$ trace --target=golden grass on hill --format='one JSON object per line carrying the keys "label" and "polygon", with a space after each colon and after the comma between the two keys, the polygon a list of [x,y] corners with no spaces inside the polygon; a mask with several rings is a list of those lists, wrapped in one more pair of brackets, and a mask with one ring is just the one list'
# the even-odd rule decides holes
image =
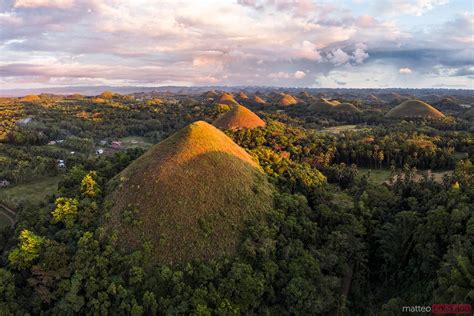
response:
{"label": "golden grass on hill", "polygon": [[266,104],[266,101],[262,99],[262,98],[257,95],[255,95],[253,99],[254,102],[260,104]]}
{"label": "golden grass on hill", "polygon": [[430,105],[422,101],[416,100],[408,100],[403,102],[397,106],[391,109],[385,116],[391,118],[432,118],[436,119],[445,117],[445,115],[441,112]]}
{"label": "golden grass on hill", "polygon": [[324,98],[320,98],[319,100],[308,106],[308,110],[310,111],[321,112],[332,112],[336,111],[343,112],[349,112],[356,113],[354,112],[359,112],[361,111],[357,107],[350,103],[340,103],[339,101],[335,100],[329,100]]}
{"label": "golden grass on hill", "polygon": [[226,92],[222,94],[219,100],[220,105],[221,104],[234,105],[238,105],[238,102],[234,99],[233,95],[227,92]]}
{"label": "golden grass on hill", "polygon": [[279,101],[279,104],[282,106],[289,106],[297,104],[298,102],[295,97],[292,96],[288,94],[285,94],[283,93]]}
{"label": "golden grass on hill", "polygon": [[37,95],[28,95],[23,97],[18,101],[23,102],[34,102],[39,101],[42,99]]}
{"label": "golden grass on hill", "polygon": [[265,122],[261,119],[254,113],[245,107],[240,105],[234,107],[222,115],[216,120],[214,121],[213,125],[219,128],[224,129],[243,129],[247,128],[251,129],[263,126],[265,126]]}
{"label": "golden grass on hill", "polygon": [[273,189],[258,165],[245,150],[236,144],[220,130],[200,120],[184,128],[152,148],[130,165],[111,182],[117,186],[110,197],[114,204],[111,210],[110,219],[104,223],[107,229],[115,230],[118,234],[117,246],[129,252],[141,247],[144,241],[150,241],[153,251],[152,256],[153,262],[164,262],[170,264],[196,259],[206,259],[235,253],[246,220],[259,217],[272,207],[272,199]]}
{"label": "golden grass on hill", "polygon": [[245,92],[244,91],[240,91],[242,92],[239,92],[238,96],[240,99],[244,99],[245,100],[249,99],[249,98]]}
{"label": "golden grass on hill", "polygon": [[101,93],[98,97],[102,98],[103,99],[111,99],[115,94],[113,92],[109,91],[105,91]]}

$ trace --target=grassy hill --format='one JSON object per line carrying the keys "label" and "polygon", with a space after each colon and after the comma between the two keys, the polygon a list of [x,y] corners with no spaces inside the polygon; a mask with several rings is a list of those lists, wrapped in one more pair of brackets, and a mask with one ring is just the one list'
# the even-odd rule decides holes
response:
{"label": "grassy hill", "polygon": [[227,92],[226,92],[222,94],[219,100],[220,105],[221,104],[232,105],[238,105],[239,103],[234,99],[233,95]]}
{"label": "grassy hill", "polygon": [[330,100],[323,98],[321,98],[307,107],[309,111],[318,112],[347,112],[351,113],[360,112],[360,111],[357,107],[350,103],[340,103],[339,101],[335,100]]}
{"label": "grassy hill", "polygon": [[236,144],[222,132],[205,122],[200,121],[189,125],[155,146],[135,161],[113,180],[114,192],[109,196],[114,204],[111,210],[110,219],[105,222],[106,228],[118,231],[118,246],[129,251],[141,247],[144,241],[150,241],[153,249],[152,257],[155,262],[175,263],[195,259],[207,259],[223,255],[231,255],[235,253],[245,221],[259,216],[272,207],[272,188],[258,165],[247,152]]}
{"label": "grassy hill", "polygon": [[408,100],[403,102],[389,111],[385,116],[391,118],[441,118],[445,117],[445,115],[430,105],[422,101],[416,100]]}
{"label": "grassy hill", "polygon": [[249,128],[251,129],[263,126],[265,126],[265,122],[261,119],[254,113],[245,107],[240,105],[234,107],[219,117],[213,124],[215,126],[222,129],[242,129]]}
{"label": "grassy hill", "polygon": [[288,94],[282,94],[280,99],[279,101],[279,105],[284,106],[289,106],[297,104],[298,102],[296,98]]}

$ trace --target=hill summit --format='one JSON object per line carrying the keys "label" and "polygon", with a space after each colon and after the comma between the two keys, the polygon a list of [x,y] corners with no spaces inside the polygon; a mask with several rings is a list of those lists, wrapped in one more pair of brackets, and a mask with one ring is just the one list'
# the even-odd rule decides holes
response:
{"label": "hill summit", "polygon": [[238,105],[238,103],[235,99],[233,95],[227,92],[224,92],[221,96],[219,100],[220,105],[221,104],[230,105]]}
{"label": "hill summit", "polygon": [[385,117],[394,118],[442,118],[446,116],[443,113],[436,109],[432,106],[422,101],[416,100],[408,100],[403,102],[386,113]]}
{"label": "hill summit", "polygon": [[234,107],[222,115],[216,120],[214,121],[213,125],[219,128],[224,129],[243,129],[247,128],[251,129],[263,126],[265,126],[265,122],[261,119],[254,113],[250,110],[243,106],[239,105]]}
{"label": "hill summit", "polygon": [[113,203],[110,214],[110,219],[105,224],[106,228],[117,232],[118,237],[117,246],[126,251],[132,251],[141,247],[145,241],[150,242],[152,249],[152,261],[171,264],[196,259],[206,259],[235,253],[246,220],[256,218],[272,207],[272,189],[261,169],[248,153],[222,132],[208,123],[199,121],[189,125],[153,147],[122,171],[110,184],[116,187],[109,197]]}
{"label": "hill summit", "polygon": [[297,104],[298,102],[296,98],[289,94],[282,93],[279,101],[279,105],[284,106],[289,106]]}
{"label": "hill summit", "polygon": [[332,112],[336,111],[341,112],[360,112],[360,109],[359,109],[354,105],[350,103],[340,103],[339,101],[335,100],[330,100],[323,98],[321,98],[309,106],[308,107],[309,111],[322,112]]}

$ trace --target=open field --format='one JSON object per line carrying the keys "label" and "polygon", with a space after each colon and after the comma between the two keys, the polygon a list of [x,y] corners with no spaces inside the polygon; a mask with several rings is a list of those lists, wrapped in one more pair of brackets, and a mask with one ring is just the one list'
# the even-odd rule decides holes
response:
{"label": "open field", "polygon": [[360,130],[368,128],[364,126],[352,125],[341,125],[337,126],[334,126],[323,129],[317,132],[326,133],[338,134],[342,132],[354,130]]}
{"label": "open field", "polygon": [[38,203],[44,200],[46,196],[47,196],[56,192],[58,183],[61,177],[60,176],[56,177],[50,177],[39,179],[30,183],[22,184],[0,189],[0,200],[11,206],[15,207],[21,203],[21,202],[26,201],[33,203]]}
{"label": "open field", "polygon": [[375,169],[363,168],[359,168],[359,172],[363,175],[367,174],[371,173],[370,174],[369,178],[372,183],[377,184],[381,184],[385,181],[389,179],[390,175],[390,170],[386,169]]}
{"label": "open field", "polygon": [[146,137],[136,136],[130,136],[120,139],[120,140],[123,144],[124,148],[136,148],[136,147],[145,149],[153,145],[152,143],[148,142],[148,140]]}

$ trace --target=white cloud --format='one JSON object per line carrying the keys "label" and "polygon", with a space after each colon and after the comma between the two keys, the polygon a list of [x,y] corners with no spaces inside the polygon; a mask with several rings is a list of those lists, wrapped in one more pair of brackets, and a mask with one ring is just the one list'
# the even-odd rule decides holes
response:
{"label": "white cloud", "polygon": [[366,59],[369,57],[369,54],[365,52],[363,48],[357,48],[353,53],[352,55],[352,59],[358,64],[360,64]]}
{"label": "white cloud", "polygon": [[63,9],[72,7],[74,3],[74,0],[16,0],[13,6],[16,8],[35,8],[42,7],[59,8]]}
{"label": "white cloud", "polygon": [[298,58],[302,58],[314,61],[322,61],[322,57],[320,53],[317,49],[316,45],[306,40],[299,44],[295,45],[294,48],[293,53],[293,57]]}
{"label": "white cloud", "polygon": [[303,71],[298,70],[298,72],[297,70],[294,74],[294,78],[299,79],[303,79],[306,75],[307,74]]}
{"label": "white cloud", "polygon": [[336,66],[342,65],[348,62],[351,58],[349,55],[342,50],[338,48],[339,49],[332,50],[332,52],[327,55],[327,57],[328,61]]}
{"label": "white cloud", "polygon": [[412,72],[413,71],[409,68],[400,68],[399,71],[400,74],[411,74]]}
{"label": "white cloud", "polygon": [[437,6],[447,4],[450,0],[384,0],[382,1],[377,1],[376,7],[378,12],[383,14],[392,15],[399,15],[406,14],[411,15],[420,16]]}

